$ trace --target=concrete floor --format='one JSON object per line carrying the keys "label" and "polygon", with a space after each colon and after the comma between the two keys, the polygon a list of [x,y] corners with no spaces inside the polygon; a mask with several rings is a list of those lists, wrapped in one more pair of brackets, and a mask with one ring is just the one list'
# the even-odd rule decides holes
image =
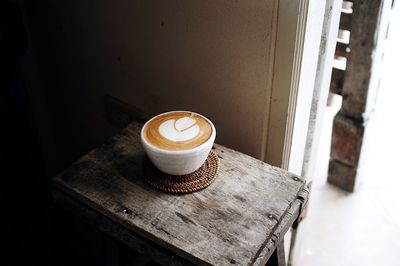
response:
{"label": "concrete floor", "polygon": [[333,186],[326,183],[331,135],[332,120],[338,108],[338,102],[327,108],[323,137],[320,147],[318,175],[320,179],[314,180],[307,219],[302,224],[298,239],[294,262],[295,266],[332,265],[400,265],[400,202],[397,198],[400,188],[400,174],[399,170],[400,160],[400,57],[400,8],[398,4],[393,14],[388,40],[385,45],[384,70],[378,100],[374,114],[369,123],[367,132],[369,141],[370,151],[366,158],[365,171],[362,177],[363,183],[356,193],[347,193]]}

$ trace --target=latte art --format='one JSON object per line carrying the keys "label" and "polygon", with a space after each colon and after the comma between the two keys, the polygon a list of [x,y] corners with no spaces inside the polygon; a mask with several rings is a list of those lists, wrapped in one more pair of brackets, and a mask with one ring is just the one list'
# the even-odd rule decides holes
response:
{"label": "latte art", "polygon": [[188,141],[194,138],[198,135],[200,131],[200,127],[196,123],[198,122],[194,119],[189,117],[185,117],[177,119],[171,119],[164,122],[159,126],[159,133],[165,138],[171,141],[177,142],[180,141]]}
{"label": "latte art", "polygon": [[151,144],[161,149],[170,150],[185,150],[194,148],[206,142],[210,137],[212,133],[212,128],[209,122],[203,117],[197,114],[186,112],[172,112],[160,115],[159,115],[148,122],[144,129],[144,138]]}

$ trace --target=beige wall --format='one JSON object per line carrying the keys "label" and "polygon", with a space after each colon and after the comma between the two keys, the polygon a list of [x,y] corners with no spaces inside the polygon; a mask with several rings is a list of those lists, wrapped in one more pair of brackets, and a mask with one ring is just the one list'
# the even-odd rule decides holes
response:
{"label": "beige wall", "polygon": [[[112,132],[104,116],[103,96],[110,94],[145,111],[148,116],[167,110],[184,109],[200,112],[214,121],[217,128],[217,142],[257,157],[261,156],[263,130],[270,94],[268,75],[273,39],[271,31],[274,15],[273,1],[248,0],[200,0],[98,1],[25,1],[25,12],[41,80],[41,84],[46,100],[58,153],[65,153],[65,162],[73,160],[75,156],[98,144]],[[41,89],[28,82],[29,91],[34,94]]]}

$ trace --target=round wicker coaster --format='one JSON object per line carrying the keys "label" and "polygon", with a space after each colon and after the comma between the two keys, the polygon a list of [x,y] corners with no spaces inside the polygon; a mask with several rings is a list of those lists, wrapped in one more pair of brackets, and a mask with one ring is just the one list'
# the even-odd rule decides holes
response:
{"label": "round wicker coaster", "polygon": [[169,175],[162,172],[157,169],[148,158],[145,163],[146,175],[146,181],[153,187],[166,192],[173,193],[187,193],[197,191],[202,189],[210,185],[214,181],[218,174],[220,161],[217,155],[212,151],[210,151],[209,155],[205,162],[199,169],[192,173],[186,175],[178,176]]}

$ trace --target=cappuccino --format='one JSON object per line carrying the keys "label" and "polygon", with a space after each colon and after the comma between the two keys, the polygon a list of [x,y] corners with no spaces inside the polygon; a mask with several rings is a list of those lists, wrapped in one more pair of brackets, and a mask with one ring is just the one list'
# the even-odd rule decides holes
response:
{"label": "cappuccino", "polygon": [[185,111],[176,111],[174,112],[168,112],[155,117],[148,122],[143,129],[143,137],[148,143],[160,149],[174,151],[188,150],[199,146],[206,142],[212,136],[213,130],[209,121],[201,115]]}

